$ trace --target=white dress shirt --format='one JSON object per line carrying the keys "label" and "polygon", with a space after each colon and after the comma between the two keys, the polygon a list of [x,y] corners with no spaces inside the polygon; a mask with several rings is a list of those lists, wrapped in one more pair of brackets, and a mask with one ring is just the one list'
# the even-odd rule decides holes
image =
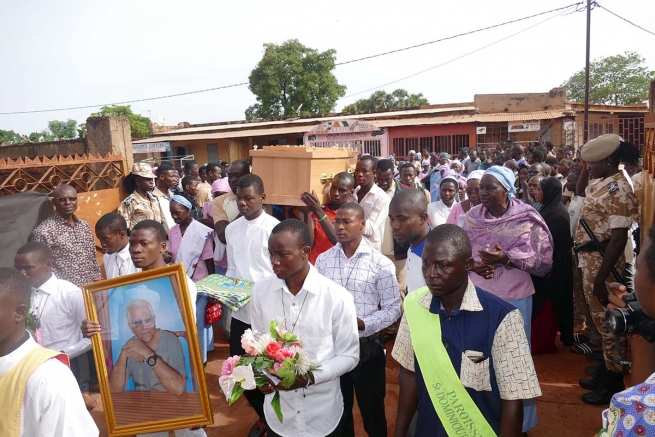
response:
{"label": "white dress shirt", "polygon": [[129,243],[124,248],[117,252],[110,254],[103,254],[103,263],[106,275],[106,279],[110,279],[131,274],[134,273],[141,272],[141,268],[136,268],[133,264],[129,250]]}
{"label": "white dress shirt", "polygon": [[396,275],[395,266],[392,261],[378,251],[370,247],[366,240],[362,239],[354,254],[347,258],[340,243],[320,255],[317,259],[315,265],[320,274],[343,286],[353,295],[356,308],[357,317],[364,322],[365,329],[358,332],[360,337],[367,337],[379,332],[394,323],[401,316],[401,300]]}
{"label": "white dress shirt", "polygon": [[286,315],[286,328],[298,336],[307,350],[311,360],[321,365],[314,373],[315,384],[307,388],[290,391],[280,391],[281,410],[285,421],[280,423],[271,405],[273,394],[267,395],[263,405],[268,425],[277,435],[311,437],[328,435],[337,427],[343,412],[343,400],[340,387],[339,377],[355,368],[359,360],[359,346],[355,308],[352,297],[344,288],[320,275],[315,267],[311,266],[300,293],[294,296],[287,288],[285,281],[273,276],[255,283],[252,293],[252,327],[261,333],[268,333],[270,320],[282,321]]}
{"label": "white dress shirt", "polygon": [[[40,365],[30,376],[27,383],[23,400],[20,421],[20,437],[95,437],[99,436],[99,431],[93,419],[85,407],[84,401],[75,378],[69,368],[54,357]],[[0,377],[5,374],[24,357],[33,350],[40,347],[31,337],[15,350],[7,355],[0,357]]]}
{"label": "white dress shirt", "polygon": [[48,348],[66,353],[69,357],[74,358],[91,349],[91,340],[83,337],[80,328],[83,320],[87,318],[81,289],[69,282],[58,278],[53,274],[46,282],[32,292],[32,303],[33,311],[40,322],[43,346]]}
{"label": "white dress shirt", "polygon": [[[386,221],[388,217],[388,212],[390,200],[389,196],[380,188],[374,183],[372,187],[359,203],[364,208],[366,223],[364,231],[364,236],[373,248],[380,251],[382,243]],[[355,191],[355,197],[361,188],[358,186]]]}
{"label": "white dress shirt", "polygon": [[[268,248],[268,241],[273,228],[280,222],[263,211],[257,219],[247,220],[243,216],[228,224],[225,231],[226,244],[228,266],[226,276],[237,279],[257,282],[273,274]],[[244,307],[233,313],[232,317],[246,324],[250,324],[249,305],[248,303]]]}

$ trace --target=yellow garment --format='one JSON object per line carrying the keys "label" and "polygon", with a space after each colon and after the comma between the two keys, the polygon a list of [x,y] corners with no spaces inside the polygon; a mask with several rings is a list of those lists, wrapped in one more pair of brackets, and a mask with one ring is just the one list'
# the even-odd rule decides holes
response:
{"label": "yellow garment", "polygon": [[57,357],[63,362],[68,363],[68,358],[65,354],[52,350],[41,347],[38,347],[30,352],[25,356],[5,374],[0,377],[0,409],[3,413],[3,417],[0,421],[0,436],[5,437],[20,437],[21,415],[22,407],[27,383],[33,372],[47,360]]}

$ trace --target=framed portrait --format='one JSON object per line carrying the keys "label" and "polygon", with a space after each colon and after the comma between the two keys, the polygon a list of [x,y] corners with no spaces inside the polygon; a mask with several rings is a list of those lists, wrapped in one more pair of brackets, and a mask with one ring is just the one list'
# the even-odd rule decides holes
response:
{"label": "framed portrait", "polygon": [[182,263],[86,285],[83,289],[88,320],[100,322],[102,332],[91,337],[108,432],[111,437],[139,434],[209,425],[213,421],[200,350],[192,303],[189,298],[186,275]]}

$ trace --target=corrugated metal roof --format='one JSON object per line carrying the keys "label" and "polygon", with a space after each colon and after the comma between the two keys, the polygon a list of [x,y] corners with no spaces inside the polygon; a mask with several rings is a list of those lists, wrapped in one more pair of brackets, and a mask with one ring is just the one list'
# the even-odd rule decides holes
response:
{"label": "corrugated metal roof", "polygon": [[385,112],[350,115],[344,115],[324,117],[306,118],[257,122],[249,122],[245,121],[226,124],[206,126],[184,128],[161,134],[160,135],[170,136],[178,134],[196,133],[214,131],[228,130],[251,129],[261,127],[267,127],[297,125],[315,125],[325,121],[351,119],[365,119],[369,121],[373,121],[380,118],[427,114],[435,114],[447,112],[468,111],[476,110],[476,106],[454,106]]}
{"label": "corrugated metal roof", "polygon": [[[570,116],[575,116],[575,111],[564,109],[550,110],[515,113],[470,114],[398,119],[375,120],[368,118],[371,123],[381,128],[404,126],[435,125],[468,123],[475,122],[503,122],[545,120],[555,119]],[[301,125],[271,128],[239,130],[224,132],[200,133],[192,133],[185,135],[164,135],[132,142],[136,144],[169,141],[179,141],[212,140],[217,139],[280,135],[292,133],[298,134],[308,132],[312,125]]]}

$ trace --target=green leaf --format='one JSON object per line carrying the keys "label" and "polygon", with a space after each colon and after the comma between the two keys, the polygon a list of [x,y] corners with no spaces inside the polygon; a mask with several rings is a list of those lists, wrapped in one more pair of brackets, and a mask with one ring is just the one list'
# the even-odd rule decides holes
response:
{"label": "green leaf", "polygon": [[287,343],[293,343],[297,341],[298,339],[296,335],[290,332],[286,332],[283,337],[283,341]]}
{"label": "green leaf", "polygon": [[271,402],[271,404],[275,412],[277,417],[281,424],[283,421],[283,415],[281,409],[280,398],[280,394],[278,390],[276,390],[273,398]]}
{"label": "green leaf", "polygon": [[296,360],[294,359],[287,358],[282,364],[278,371],[278,375],[282,380],[282,384],[285,388],[289,388],[296,380],[295,367]]}
{"label": "green leaf", "polygon": [[244,392],[244,390],[239,383],[236,383],[229,400],[228,401],[228,405],[231,406],[234,402],[240,398],[240,397]]}
{"label": "green leaf", "polygon": [[269,330],[271,335],[276,341],[280,341],[282,340],[278,334],[277,329],[277,322],[273,320],[269,324]]}

